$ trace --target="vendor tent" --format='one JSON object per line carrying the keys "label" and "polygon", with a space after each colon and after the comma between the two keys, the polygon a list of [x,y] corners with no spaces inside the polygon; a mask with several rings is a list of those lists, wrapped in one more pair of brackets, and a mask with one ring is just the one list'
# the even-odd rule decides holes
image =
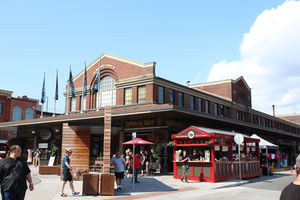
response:
{"label": "vendor tent", "polygon": [[260,149],[278,149],[278,145],[273,144],[263,139],[257,135],[255,134],[254,134],[249,137],[253,138],[260,139],[259,146]]}

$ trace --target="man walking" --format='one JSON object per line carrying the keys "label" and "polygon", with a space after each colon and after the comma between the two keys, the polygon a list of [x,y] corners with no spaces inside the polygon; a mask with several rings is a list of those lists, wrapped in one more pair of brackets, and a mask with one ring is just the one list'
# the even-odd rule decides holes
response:
{"label": "man walking", "polygon": [[300,153],[296,159],[295,169],[296,175],[296,180],[291,183],[283,189],[280,196],[280,200],[299,200],[300,198]]}
{"label": "man walking", "polygon": [[79,192],[75,192],[73,184],[73,179],[71,174],[70,171],[76,171],[70,164],[70,158],[69,158],[72,154],[72,149],[70,148],[66,148],[65,152],[66,154],[63,159],[62,162],[62,166],[63,182],[61,190],[61,195],[62,197],[66,197],[68,195],[64,193],[64,188],[68,180],[69,182],[69,184],[72,191],[72,195],[75,196],[79,194]]}
{"label": "man walking", "polygon": [[120,152],[118,152],[120,151],[116,152],[116,156],[112,158],[110,164],[114,166],[115,172],[116,181],[117,185],[117,190],[121,190],[122,188],[121,186],[122,180],[124,177],[125,166],[125,162],[124,158],[120,156]]}
{"label": "man walking", "polygon": [[2,199],[5,200],[22,200],[25,198],[25,194],[27,189],[26,179],[28,181],[30,190],[31,192],[34,188],[32,181],[31,172],[28,166],[24,160],[20,157],[21,153],[21,147],[17,145],[13,145],[10,149],[10,153],[9,156],[4,159],[0,162],[0,179]]}

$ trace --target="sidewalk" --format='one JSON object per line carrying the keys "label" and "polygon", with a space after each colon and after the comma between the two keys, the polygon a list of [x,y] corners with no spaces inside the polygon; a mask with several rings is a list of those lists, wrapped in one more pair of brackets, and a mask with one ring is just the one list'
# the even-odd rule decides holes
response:
{"label": "sidewalk", "polygon": [[[41,198],[44,200],[69,199],[82,199],[86,200],[105,199],[141,199],[145,198],[156,199],[167,199],[172,196],[176,199],[183,195],[187,200],[190,195],[199,194],[199,192],[203,193],[207,193],[220,188],[233,188],[242,186],[248,184],[249,180],[241,180],[243,181],[235,180],[215,183],[199,182],[184,183],[177,179],[174,179],[172,175],[161,175],[141,177],[137,178],[141,183],[134,184],[134,190],[132,186],[131,178],[127,178],[123,179],[123,188],[120,192],[115,190],[115,196],[81,196],[82,190],[82,181],[74,181],[75,192],[76,191],[80,192],[80,195],[75,197],[71,196],[71,191],[68,183],[65,188],[65,192],[69,195],[66,197],[60,197],[60,192],[61,184],[60,177],[56,175],[38,175],[38,168],[31,167],[33,177],[35,185],[35,190],[31,192],[27,191],[25,200],[40,200]],[[267,177],[261,177],[255,180],[258,181],[264,181]]]}

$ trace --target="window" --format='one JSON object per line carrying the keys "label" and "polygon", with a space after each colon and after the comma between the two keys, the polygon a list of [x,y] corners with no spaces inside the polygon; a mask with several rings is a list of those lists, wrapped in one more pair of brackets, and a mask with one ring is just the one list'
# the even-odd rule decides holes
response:
{"label": "window", "polygon": [[100,89],[99,100],[98,98],[98,94],[97,97],[97,106],[103,107],[106,106],[111,106],[116,105],[116,90],[115,81],[113,77],[108,75],[108,76],[103,77],[100,82]]}
{"label": "window", "polygon": [[127,105],[132,104],[132,88],[125,88],[125,94],[124,92],[125,97],[124,100],[125,100],[124,104]]}
{"label": "window", "polygon": [[25,120],[29,120],[33,119],[34,115],[34,113],[33,109],[29,108],[28,107],[25,111]]}
{"label": "window", "polygon": [[201,112],[202,112],[202,99],[200,98],[198,98],[198,111]]}
{"label": "window", "polygon": [[71,100],[71,112],[77,111],[76,110],[76,97],[72,97]]}
{"label": "window", "polygon": [[230,117],[230,107],[226,107],[226,115],[224,116],[229,117]]}
{"label": "window", "polygon": [[170,104],[174,104],[174,90],[170,89],[168,90],[169,102]]}
{"label": "window", "polygon": [[190,109],[193,110],[194,110],[194,106],[195,108],[194,103],[194,96],[190,96]]}
{"label": "window", "polygon": [[4,113],[3,112],[3,103],[0,103],[0,114]]}
{"label": "window", "polygon": [[223,117],[224,117],[225,113],[225,110],[224,105],[220,105],[220,116]]}
{"label": "window", "polygon": [[164,88],[160,86],[158,88],[158,102],[159,104],[163,104],[164,102]]}
{"label": "window", "polygon": [[81,95],[80,99],[80,110],[82,108],[83,111],[86,110],[86,94],[84,97],[83,95],[83,99]]}
{"label": "window", "polygon": [[183,93],[179,92],[178,93],[178,105],[179,107],[183,107]]}
{"label": "window", "polygon": [[206,113],[210,113],[210,109],[209,102],[208,100],[205,100],[205,111]]}
{"label": "window", "polygon": [[218,104],[216,102],[214,105],[214,114],[215,116],[219,115]]}
{"label": "window", "polygon": [[20,107],[14,107],[13,109],[12,120],[15,121],[21,120],[21,115],[22,111]]}
{"label": "window", "polygon": [[144,86],[138,86],[138,103],[142,103],[146,102],[146,87]]}

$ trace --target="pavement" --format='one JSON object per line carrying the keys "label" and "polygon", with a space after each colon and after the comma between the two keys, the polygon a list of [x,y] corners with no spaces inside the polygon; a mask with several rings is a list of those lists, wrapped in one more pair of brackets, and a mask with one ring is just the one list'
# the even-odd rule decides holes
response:
{"label": "pavement", "polygon": [[189,200],[198,199],[219,199],[230,200],[234,199],[249,200],[257,199],[255,200],[279,199],[280,193],[283,188],[295,179],[295,174],[291,174],[290,171],[284,171],[274,172],[274,176],[260,176],[262,177],[246,180],[233,180],[215,183],[197,182],[184,183],[177,179],[174,179],[172,175],[159,175],[140,177],[138,179],[140,183],[135,184],[133,189],[131,178],[127,178],[123,179],[123,189],[120,191],[115,191],[115,196],[82,196],[82,181],[74,181],[75,191],[81,192],[79,196],[73,197],[68,183],[65,188],[65,192],[69,195],[66,197],[60,197],[60,191],[61,185],[60,176],[54,175],[38,175],[38,168],[30,167],[32,171],[32,175],[35,188],[34,191],[27,190],[25,200],[49,200],[72,199],[77,200],[81,199],[85,200],[108,199],[148,199],[153,200],[157,199],[161,200],[168,199],[180,200],[185,199]]}

